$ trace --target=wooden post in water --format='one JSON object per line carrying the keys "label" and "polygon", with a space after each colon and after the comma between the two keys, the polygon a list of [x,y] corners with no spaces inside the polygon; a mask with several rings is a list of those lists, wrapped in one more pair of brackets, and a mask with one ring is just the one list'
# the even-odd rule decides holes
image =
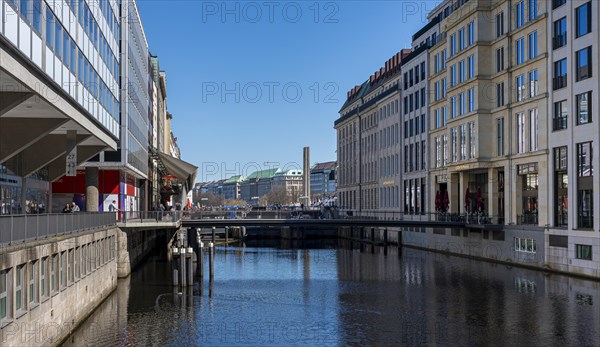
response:
{"label": "wooden post in water", "polygon": [[216,240],[215,242],[216,234],[216,227],[213,226],[212,229],[212,244],[215,244]]}
{"label": "wooden post in water", "polygon": [[180,261],[180,283],[183,288],[187,285],[186,282],[187,278],[186,277],[186,268],[185,264],[186,254],[186,248],[184,247],[180,247],[180,257],[179,255]]}
{"label": "wooden post in water", "polygon": [[214,243],[210,242],[212,243],[209,243],[209,280],[212,281],[213,281],[214,277],[214,254],[215,252],[214,247]]}
{"label": "wooden post in water", "polygon": [[225,227],[225,246],[227,246],[228,242],[229,231],[229,227],[227,227],[229,226]]}
{"label": "wooden post in water", "polygon": [[174,286],[178,286],[178,276],[177,263],[179,254],[179,250],[175,244],[175,247],[172,247],[172,266],[173,280],[173,284]]}
{"label": "wooden post in water", "polygon": [[372,227],[371,230],[371,242],[374,243],[375,241],[375,228]]}
{"label": "wooden post in water", "polygon": [[192,287],[193,283],[193,256],[192,258],[193,253],[193,249],[192,247],[188,247],[187,249],[186,256],[187,279],[187,285]]}
{"label": "wooden post in water", "polygon": [[384,230],[383,239],[383,243],[384,247],[387,247],[388,241],[388,230],[386,227]]}
{"label": "wooden post in water", "polygon": [[204,253],[203,249],[204,245],[202,241],[199,238],[198,243],[199,243],[198,252],[198,258],[197,260],[198,262],[199,275],[201,282],[203,278],[204,269],[203,264],[204,264],[203,260],[204,258]]}

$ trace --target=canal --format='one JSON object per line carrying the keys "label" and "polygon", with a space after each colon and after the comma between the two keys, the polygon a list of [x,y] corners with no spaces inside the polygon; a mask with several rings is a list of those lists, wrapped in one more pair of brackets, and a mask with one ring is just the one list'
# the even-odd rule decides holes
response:
{"label": "canal", "polygon": [[218,249],[215,265],[215,280],[211,285],[206,276],[203,283],[181,292],[170,286],[170,267],[165,255],[155,254],[127,279],[119,281],[118,288],[70,337],[64,346],[98,346],[102,345],[153,346],[322,345],[565,345],[600,346],[600,283],[596,282],[406,248],[385,248],[340,241],[289,246],[278,242],[249,244]]}

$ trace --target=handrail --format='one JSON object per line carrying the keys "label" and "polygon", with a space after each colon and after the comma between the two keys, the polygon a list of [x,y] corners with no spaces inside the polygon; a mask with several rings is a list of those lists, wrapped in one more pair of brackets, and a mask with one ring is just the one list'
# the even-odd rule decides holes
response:
{"label": "handrail", "polygon": [[113,212],[78,212],[74,213],[52,214],[6,215],[0,216],[0,245],[10,245],[54,237],[92,229],[102,228],[116,225],[116,214]]}

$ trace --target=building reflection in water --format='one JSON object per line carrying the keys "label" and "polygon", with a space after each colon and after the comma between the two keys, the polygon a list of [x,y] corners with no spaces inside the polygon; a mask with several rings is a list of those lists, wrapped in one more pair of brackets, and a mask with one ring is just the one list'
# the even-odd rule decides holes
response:
{"label": "building reflection in water", "polygon": [[203,285],[181,291],[170,286],[170,265],[159,257],[151,259],[127,279],[119,281],[119,287],[65,344],[70,346],[97,345],[165,345],[194,346],[199,344],[220,345],[368,345],[384,343],[394,345],[489,345],[539,345],[562,344],[600,345],[600,283],[412,249],[385,248],[341,241],[321,249],[317,243],[304,248],[300,244],[266,243],[218,249],[215,265],[216,280],[211,284],[206,275]]}

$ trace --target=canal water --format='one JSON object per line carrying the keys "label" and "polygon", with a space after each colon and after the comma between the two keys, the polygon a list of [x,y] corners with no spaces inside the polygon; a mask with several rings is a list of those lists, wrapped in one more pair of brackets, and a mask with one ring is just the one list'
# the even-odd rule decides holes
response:
{"label": "canal water", "polygon": [[600,283],[412,249],[384,248],[341,241],[329,243],[294,245],[276,243],[257,243],[218,249],[215,264],[215,280],[210,284],[206,275],[203,283],[183,291],[172,289],[169,263],[163,255],[155,254],[127,279],[119,281],[118,288],[65,342],[65,346],[229,346],[304,345],[311,346],[342,345],[563,345],[600,346]]}

